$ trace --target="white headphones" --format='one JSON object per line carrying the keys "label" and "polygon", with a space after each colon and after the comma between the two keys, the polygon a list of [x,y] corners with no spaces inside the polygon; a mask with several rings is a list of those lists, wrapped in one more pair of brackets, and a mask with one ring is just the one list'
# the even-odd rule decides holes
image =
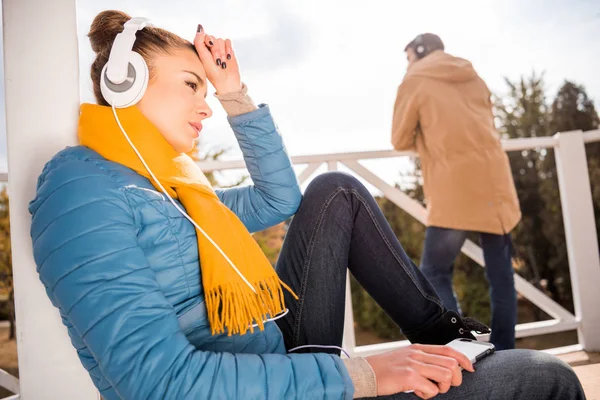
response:
{"label": "white headphones", "polygon": [[100,82],[101,92],[105,100],[111,105],[117,108],[125,108],[136,104],[142,97],[147,87],[149,78],[148,66],[140,54],[132,50],[136,37],[136,33],[148,25],[149,20],[145,18],[137,17],[131,19],[124,24],[124,30],[116,36],[112,46],[108,61],[102,70]]}
{"label": "white headphones", "polygon": [[420,34],[415,38],[414,42],[416,46],[415,49],[416,54],[419,59],[424,57],[425,56],[426,48],[424,44],[423,43],[423,35]]}

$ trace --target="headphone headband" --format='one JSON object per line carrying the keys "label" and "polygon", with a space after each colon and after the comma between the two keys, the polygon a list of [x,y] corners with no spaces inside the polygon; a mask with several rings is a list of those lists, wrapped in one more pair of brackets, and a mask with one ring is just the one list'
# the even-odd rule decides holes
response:
{"label": "headphone headband", "polygon": [[136,33],[148,25],[149,21],[147,18],[137,17],[131,19],[124,24],[124,30],[116,36],[115,40],[112,47],[107,64],[107,77],[113,84],[121,84],[126,80],[128,73],[129,55],[133,48],[136,38]]}

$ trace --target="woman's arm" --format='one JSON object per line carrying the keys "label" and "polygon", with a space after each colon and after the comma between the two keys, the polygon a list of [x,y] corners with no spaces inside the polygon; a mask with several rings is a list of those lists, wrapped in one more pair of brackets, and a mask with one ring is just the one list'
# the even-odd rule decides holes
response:
{"label": "woman's arm", "polygon": [[[216,94],[229,116],[228,120],[239,144],[254,185],[217,191],[222,202],[234,212],[251,232],[262,230],[281,222],[293,215],[297,211],[301,198],[300,189],[281,137],[266,105],[261,105],[257,110],[252,101],[247,95],[247,89],[242,83],[238,61],[230,40],[207,35],[200,24],[194,40],[194,45],[207,74],[208,79],[216,90]],[[220,65],[216,60],[228,60]]]}
{"label": "woman's arm", "polygon": [[199,351],[189,342],[181,330],[172,305],[165,297],[137,241],[137,226],[125,194],[110,175],[92,161],[64,160],[39,180],[38,199],[31,203],[33,249],[40,277],[54,305],[59,308],[83,364],[94,378],[94,384],[109,383],[112,388],[103,388],[107,398],[142,399],[268,398],[352,398],[353,386],[340,358],[326,354],[262,355],[220,353]]}
{"label": "woman's arm", "polygon": [[[251,108],[254,103],[248,98],[245,85],[241,91],[223,96],[218,96],[229,115],[228,119],[242,151],[246,165],[253,181],[253,185],[217,190],[217,194],[223,203],[229,207],[242,221],[250,232],[259,231],[286,220],[296,212],[302,197],[297,179],[279,131],[271,116],[268,106],[262,105],[256,109]],[[241,116],[235,114],[245,111]]]}

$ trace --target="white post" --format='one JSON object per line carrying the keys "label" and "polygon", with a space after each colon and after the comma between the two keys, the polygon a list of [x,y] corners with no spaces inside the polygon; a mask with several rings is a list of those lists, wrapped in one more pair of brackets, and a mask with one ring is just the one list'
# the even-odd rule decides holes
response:
{"label": "white post", "polygon": [[34,197],[37,178],[46,162],[59,150],[75,143],[79,98],[79,79],[76,18],[76,0],[2,0],[3,13],[8,161],[10,174],[9,193],[11,204],[11,234],[13,258],[21,398],[25,400],[64,399],[97,399],[98,395],[90,379],[78,359],[57,311],[51,304],[39,279],[32,255],[28,204]]}
{"label": "white post", "polygon": [[356,348],[355,332],[354,328],[353,307],[352,302],[351,289],[350,278],[351,276],[348,270],[346,281],[346,302],[345,307],[344,330],[342,342],[342,347],[348,352],[350,356],[353,356]]}
{"label": "white post", "polygon": [[575,313],[576,317],[581,320],[581,325],[578,330],[579,342],[588,351],[600,351],[600,291],[597,286],[600,281],[600,260],[588,168],[583,135],[581,131],[574,131],[555,135],[558,143],[555,149],[556,162],[566,239],[573,294]]}

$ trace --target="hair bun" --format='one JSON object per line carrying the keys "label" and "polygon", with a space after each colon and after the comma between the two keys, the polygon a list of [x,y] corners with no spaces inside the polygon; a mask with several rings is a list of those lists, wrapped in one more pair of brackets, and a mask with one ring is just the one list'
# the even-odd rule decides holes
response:
{"label": "hair bun", "polygon": [[109,51],[117,35],[123,31],[124,24],[132,18],[124,12],[113,10],[108,10],[100,13],[95,17],[91,25],[88,35],[91,45],[93,51],[97,54],[103,53]]}

